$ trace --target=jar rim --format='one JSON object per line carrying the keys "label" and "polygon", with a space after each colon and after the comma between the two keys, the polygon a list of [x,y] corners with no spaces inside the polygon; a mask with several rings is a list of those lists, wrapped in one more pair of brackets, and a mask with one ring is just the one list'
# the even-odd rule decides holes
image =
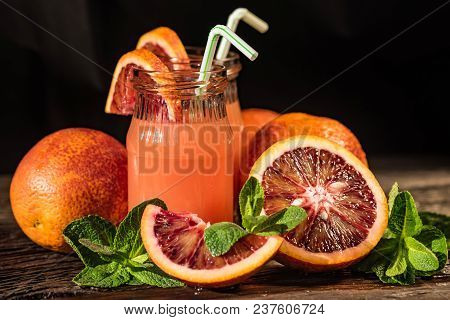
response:
{"label": "jar rim", "polygon": [[[165,95],[173,93],[179,96],[191,96],[208,95],[220,93],[224,91],[227,85],[227,77],[225,65],[213,65],[210,71],[206,71],[200,72],[200,63],[181,63],[173,63],[170,67],[174,70],[166,71],[150,71],[137,67],[133,68],[133,76],[132,81],[134,89],[138,91],[143,91],[155,93],[160,93],[164,92]],[[208,81],[200,80],[200,75],[207,75]]]}
{"label": "jar rim", "polygon": [[[214,59],[212,64],[219,65],[223,65],[226,67],[227,75],[230,81],[231,80],[235,79],[238,75],[242,68],[240,61],[240,55],[233,51],[229,51],[227,57],[223,59]],[[179,59],[181,58],[175,58],[164,56],[158,56],[159,58],[167,63],[180,64],[178,65],[196,63],[201,64],[202,58],[203,60],[204,47],[192,46],[186,46],[185,48],[189,58],[189,60]]]}

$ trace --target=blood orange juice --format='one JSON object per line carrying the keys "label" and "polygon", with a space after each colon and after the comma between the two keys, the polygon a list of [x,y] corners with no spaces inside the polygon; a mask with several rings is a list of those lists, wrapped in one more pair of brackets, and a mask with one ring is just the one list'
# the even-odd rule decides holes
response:
{"label": "blood orange juice", "polygon": [[[172,211],[187,211],[196,213],[203,219],[210,222],[233,221],[233,176],[231,131],[225,110],[225,94],[226,80],[223,67],[215,67],[208,84],[204,86],[200,95],[196,89],[204,85],[196,83],[197,75],[196,69],[170,72],[171,85],[158,85],[147,77],[137,77],[135,88],[137,92],[137,104],[127,136],[129,205],[130,208],[146,200],[157,197],[163,200]],[[144,73],[160,80],[161,77],[155,73]]]}
{"label": "blood orange juice", "polygon": [[[227,115],[232,134],[232,147],[233,159],[232,163],[234,175],[233,180],[233,193],[234,201],[235,221],[239,222],[239,215],[237,211],[237,205],[240,188],[241,151],[242,145],[243,122],[241,112],[241,108],[238,95],[237,78],[242,68],[240,61],[240,57],[237,53],[230,51],[225,59],[221,60],[214,60],[214,64],[220,66],[224,66],[226,70],[226,74],[228,81],[228,85],[225,90],[225,100]],[[186,69],[186,65],[192,65],[196,64],[200,65],[203,57],[204,48],[200,47],[187,46],[186,51],[189,57],[189,61],[180,60],[176,58],[160,57],[172,70],[181,69]]]}

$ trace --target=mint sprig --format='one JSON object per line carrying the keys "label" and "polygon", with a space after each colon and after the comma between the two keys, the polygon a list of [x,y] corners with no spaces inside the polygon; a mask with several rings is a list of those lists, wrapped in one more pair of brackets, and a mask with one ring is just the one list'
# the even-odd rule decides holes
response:
{"label": "mint sprig", "polygon": [[253,234],[261,236],[269,236],[280,235],[293,229],[307,217],[306,211],[302,208],[295,206],[291,206],[269,216],[261,214],[264,204],[264,191],[259,181],[254,177],[250,177],[242,189],[239,196],[239,204],[242,220],[243,228],[233,223],[227,222],[216,223],[207,228],[204,235],[205,243],[212,256],[219,256],[227,253],[238,240],[249,234]]}
{"label": "mint sprig", "polygon": [[86,266],[73,280],[77,285],[107,288],[115,287],[126,284],[131,285],[140,285],[144,284],[166,288],[183,286],[183,283],[168,276],[149,260],[140,236],[140,224],[145,207],[149,204],[157,205],[167,210],[165,203],[157,198],[142,203],[131,210],[124,220],[116,227],[108,221],[98,216],[88,216],[74,221],[65,228],[63,235],[66,241],[73,249]]}
{"label": "mint sprig", "polygon": [[[430,276],[443,269],[448,259],[448,253],[446,237],[441,231],[434,226],[430,225],[424,225],[421,216],[418,212],[412,195],[407,191],[400,192],[397,184],[394,184],[389,194],[389,216],[388,227],[381,240],[372,252],[361,262],[356,267],[356,269],[363,272],[376,274],[382,282],[392,284],[407,285],[415,283],[416,276]],[[441,216],[438,220],[444,220]]]}
{"label": "mint sprig", "polygon": [[442,231],[446,237],[447,241],[447,246],[450,247],[450,216],[431,212],[425,211],[421,212],[419,212],[419,215],[424,225],[430,225],[436,227]]}

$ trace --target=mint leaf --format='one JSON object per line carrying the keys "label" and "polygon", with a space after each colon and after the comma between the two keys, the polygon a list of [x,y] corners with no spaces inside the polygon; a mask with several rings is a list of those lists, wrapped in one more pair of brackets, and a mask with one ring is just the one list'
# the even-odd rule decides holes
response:
{"label": "mint leaf", "polygon": [[385,260],[379,260],[372,268],[372,272],[378,277],[380,281],[387,284],[404,285],[409,285],[415,283],[415,277],[414,270],[408,265],[404,273],[393,277],[386,276],[386,272],[388,268],[389,262]]}
{"label": "mint leaf", "polygon": [[109,246],[104,245],[100,244],[97,244],[89,240],[89,239],[82,238],[78,240],[80,244],[81,244],[89,249],[94,252],[97,253],[108,256],[114,255],[115,254],[115,250],[114,250]]}
{"label": "mint leaf", "polygon": [[406,253],[404,248],[401,242],[394,257],[394,261],[393,259],[385,272],[386,276],[392,277],[397,276],[402,274],[406,271],[407,267]]}
{"label": "mint leaf", "polygon": [[386,228],[383,235],[383,239],[393,239],[398,237],[397,234],[396,234],[393,232],[388,228]]}
{"label": "mint leaf", "polygon": [[430,276],[445,267],[448,257],[447,241],[444,234],[434,226],[424,225],[421,218],[427,223],[431,223],[440,226],[445,226],[448,218],[450,224],[450,218],[437,214],[425,212],[418,214],[414,200],[408,191],[399,192],[398,185],[394,184],[389,194],[389,205],[390,213],[388,227],[379,243],[371,253],[361,262],[356,266],[356,270],[368,273],[375,273],[382,282],[392,284],[407,285],[415,283],[416,276]]}
{"label": "mint leaf", "polygon": [[[381,239],[375,248],[371,251],[369,255],[355,266],[355,269],[358,271],[368,273],[374,272],[372,267],[378,263],[376,262],[383,261],[388,261],[393,260],[396,254],[396,250],[398,249],[398,245],[399,241],[396,239]],[[385,270],[388,266],[387,264]]]}
{"label": "mint leaf", "polygon": [[132,259],[133,258],[140,255],[145,254],[145,249],[141,239],[140,231],[142,215],[147,205],[152,204],[167,210],[165,203],[161,200],[156,198],[151,200],[145,201],[132,209],[118,227],[116,237],[114,238],[113,247],[116,250],[126,254],[128,258]]}
{"label": "mint leaf", "polygon": [[[399,194],[399,187],[397,182],[395,182],[391,188],[391,189],[388,196],[388,208],[389,210],[388,213],[390,217],[397,195]],[[384,230],[383,238],[386,239],[392,239],[397,237],[398,236],[387,227],[385,231]]]}
{"label": "mint leaf", "polygon": [[147,253],[140,255],[133,258],[131,260],[135,262],[143,264],[144,263],[149,260],[149,257]]}
{"label": "mint leaf", "polygon": [[421,233],[414,238],[424,245],[434,253],[439,261],[439,265],[437,269],[433,271],[425,272],[421,271],[417,274],[424,276],[430,276],[444,268],[447,262],[448,258],[448,248],[446,238],[444,234],[440,230],[433,226],[426,225],[422,228]]}
{"label": "mint leaf", "polygon": [[144,268],[140,268],[128,267],[127,269],[130,274],[136,279],[142,283],[148,285],[155,286],[163,288],[180,287],[184,286],[184,283],[178,280],[172,278],[168,276],[157,267],[153,265],[154,266]]}
{"label": "mint leaf", "polygon": [[87,239],[92,243],[100,245],[111,246],[116,232],[115,225],[99,216],[94,216],[92,215],[75,220],[72,222],[64,229],[63,234],[65,241],[69,244],[86,266],[94,267],[100,264],[104,264],[105,262],[102,258],[80,243],[78,239]]}
{"label": "mint leaf", "polygon": [[381,282],[388,284],[399,284],[399,283],[394,277],[390,277],[386,275],[386,271],[389,265],[388,261],[384,260],[379,260],[372,266],[370,270],[378,277]]}
{"label": "mint leaf", "polygon": [[395,199],[399,193],[399,187],[397,182],[395,182],[391,188],[391,189],[388,196],[388,201],[389,215],[391,214],[393,206],[394,206]]}
{"label": "mint leaf", "polygon": [[392,212],[389,218],[388,226],[391,231],[395,234],[404,237],[412,236],[417,235],[420,231],[422,227],[422,223],[417,211],[414,200],[410,193],[405,191],[399,193],[396,197],[392,208]]}
{"label": "mint leaf", "polygon": [[212,256],[216,257],[224,254],[229,251],[232,246],[241,238],[248,234],[248,232],[237,225],[233,223],[227,222],[220,222],[212,225],[206,229],[204,235],[205,243]]}
{"label": "mint leaf", "polygon": [[125,284],[135,286],[144,285],[144,283],[133,276],[131,276],[130,280]]}
{"label": "mint leaf", "polygon": [[252,232],[258,235],[265,236],[269,236],[282,234],[291,230],[296,227],[307,217],[307,213],[304,209],[297,206],[291,206],[284,209],[277,213],[271,215],[265,220],[261,223],[255,226]]}
{"label": "mint leaf", "polygon": [[130,280],[130,276],[127,270],[120,264],[116,262],[112,262],[108,264],[104,264],[93,267],[87,267],[81,271],[78,275],[73,278],[73,282],[81,286],[91,286],[108,288],[115,287],[119,286],[126,283]]}
{"label": "mint leaf", "polygon": [[262,210],[264,202],[264,191],[259,181],[254,177],[250,177],[247,181],[243,187],[240,192],[239,199],[239,206],[242,218],[242,224],[244,228],[248,231],[250,231],[256,222],[253,218],[259,216]]}
{"label": "mint leaf", "polygon": [[425,212],[419,212],[419,215],[424,225],[430,225],[435,227],[439,229],[445,236],[447,240],[447,247],[450,247],[450,216],[431,212],[423,211]]}
{"label": "mint leaf", "polygon": [[411,237],[406,237],[405,242],[408,254],[408,260],[415,269],[421,271],[433,271],[439,268],[439,262],[437,258],[431,250],[421,243],[415,239]]}

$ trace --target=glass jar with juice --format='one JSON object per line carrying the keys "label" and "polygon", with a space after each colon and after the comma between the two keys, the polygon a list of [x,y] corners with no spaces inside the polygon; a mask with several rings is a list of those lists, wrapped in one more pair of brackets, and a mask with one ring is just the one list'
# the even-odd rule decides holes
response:
{"label": "glass jar with juice", "polygon": [[[243,122],[241,112],[241,108],[238,95],[237,78],[242,68],[240,61],[240,55],[230,50],[226,58],[221,60],[214,60],[214,63],[218,65],[222,65],[226,68],[226,72],[228,80],[228,85],[225,91],[226,108],[228,117],[233,134],[233,153],[234,181],[233,185],[235,202],[236,205],[239,192],[240,178],[240,166],[241,152],[242,138]],[[186,51],[188,54],[191,62],[199,62],[203,59],[204,48],[187,46]]]}
{"label": "glass jar with juice", "polygon": [[134,87],[137,93],[135,109],[127,136],[129,205],[130,208],[148,199],[161,198],[171,210],[197,213],[201,218],[212,223],[233,220],[233,165],[232,134],[226,110],[226,102],[227,74],[224,66],[214,66],[210,72],[209,79],[206,83],[199,81],[199,65],[193,62],[189,68],[174,68],[169,72],[154,72],[135,70]]}

